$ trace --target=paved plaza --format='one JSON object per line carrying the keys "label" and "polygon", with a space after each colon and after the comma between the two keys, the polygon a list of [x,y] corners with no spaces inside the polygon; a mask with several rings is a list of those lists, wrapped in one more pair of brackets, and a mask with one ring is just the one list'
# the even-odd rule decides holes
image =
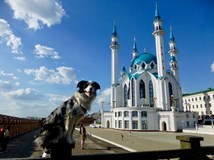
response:
{"label": "paved plaza", "polygon": [[[85,150],[80,150],[80,138],[78,130],[75,131],[74,136],[76,140],[76,145],[72,152],[73,155],[96,154],[106,154],[123,153],[141,151],[169,150],[176,149],[180,149],[180,144],[179,140],[175,140],[177,135],[191,135],[203,137],[205,141],[201,141],[201,146],[214,146],[214,135],[206,135],[191,133],[183,133],[161,132],[142,132],[132,131],[130,135],[128,131],[117,130],[113,129],[97,128],[86,127],[87,131],[89,135],[86,140],[85,146]],[[19,137],[12,139],[9,143],[8,148],[6,152],[0,152],[0,159],[11,158],[23,158],[28,157],[35,158],[40,157],[42,153],[41,149],[36,147],[33,143],[33,138],[37,131],[30,132]]]}

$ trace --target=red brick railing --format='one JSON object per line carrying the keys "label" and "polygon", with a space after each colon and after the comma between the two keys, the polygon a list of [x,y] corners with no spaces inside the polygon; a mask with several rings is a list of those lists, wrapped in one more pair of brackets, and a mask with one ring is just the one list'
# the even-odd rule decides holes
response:
{"label": "red brick railing", "polygon": [[5,127],[10,126],[10,138],[13,138],[17,136],[21,135],[25,133],[33,130],[39,127],[40,126],[40,122],[42,121],[38,120],[34,120],[25,118],[21,118],[10,116],[0,114],[0,128],[1,128]]}

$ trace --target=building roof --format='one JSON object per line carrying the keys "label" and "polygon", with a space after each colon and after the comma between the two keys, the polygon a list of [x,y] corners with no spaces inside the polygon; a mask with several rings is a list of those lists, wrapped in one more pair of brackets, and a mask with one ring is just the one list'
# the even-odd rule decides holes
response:
{"label": "building roof", "polygon": [[135,57],[132,61],[130,66],[133,67],[135,65],[139,65],[143,63],[143,62],[147,64],[148,64],[153,61],[156,65],[157,64],[157,60],[156,56],[147,52],[146,53],[142,53]]}
{"label": "building roof", "polygon": [[194,95],[198,94],[205,93],[209,92],[214,91],[214,88],[208,88],[207,90],[197,91],[199,92],[187,93],[183,94],[183,97],[188,96]]}

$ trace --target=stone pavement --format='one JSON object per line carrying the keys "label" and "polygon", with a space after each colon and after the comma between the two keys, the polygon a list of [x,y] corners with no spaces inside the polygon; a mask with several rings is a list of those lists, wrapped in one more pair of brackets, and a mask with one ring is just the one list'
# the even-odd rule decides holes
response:
{"label": "stone pavement", "polygon": [[[97,138],[102,138],[100,139],[105,140],[110,143],[112,142],[118,146],[132,152],[137,151],[146,151],[165,150],[180,149],[180,141],[175,139],[177,135],[192,135],[197,136],[204,137],[204,141],[201,141],[201,146],[214,146],[214,140],[213,135],[208,135],[192,133],[184,133],[164,132],[138,132],[140,131],[131,132],[130,136],[128,131],[118,130],[113,129],[95,128],[87,127],[87,132],[88,132],[93,136]],[[121,140],[121,133],[123,136],[123,140]]]}
{"label": "stone pavement", "polygon": [[[74,138],[76,139],[76,145],[72,152],[73,155],[94,154],[104,154],[123,153],[139,151],[167,150],[178,149],[180,148],[180,142],[176,138],[177,135],[187,135],[187,133],[182,133],[160,132],[131,132],[130,136],[128,131],[125,131],[112,129],[96,128],[86,127],[87,132],[91,135],[87,137],[85,144],[85,150],[80,150],[80,141],[79,132],[76,130],[74,134]],[[10,141],[6,152],[0,152],[0,158],[26,158],[31,157],[33,158],[40,157],[43,151],[39,148],[36,148],[33,143],[33,138],[37,131],[36,130],[23,135],[13,139]],[[204,137],[204,141],[200,142],[202,146],[214,146],[214,140],[213,135],[207,135],[188,133],[188,135],[191,135]],[[122,140],[121,134],[124,136]]]}
{"label": "stone pavement", "polygon": [[[35,130],[13,139],[9,142],[6,152],[1,152],[1,146],[0,149],[0,159],[15,158],[27,158],[31,157],[32,158],[36,158],[41,157],[42,153],[42,149],[40,148],[35,147],[34,143],[33,142],[34,136],[37,132],[37,130]],[[116,146],[102,141],[91,136],[88,136],[85,143],[85,150],[81,150],[80,147],[80,139],[79,132],[76,130],[74,133],[74,137],[76,141],[76,143],[75,147],[72,151],[73,156],[74,155],[93,154],[106,154],[111,153],[109,154],[116,153],[125,153],[129,152]]]}

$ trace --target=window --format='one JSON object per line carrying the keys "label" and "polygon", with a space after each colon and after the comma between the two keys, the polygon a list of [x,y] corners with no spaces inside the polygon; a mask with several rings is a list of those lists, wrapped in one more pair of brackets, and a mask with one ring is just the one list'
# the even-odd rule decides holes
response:
{"label": "window", "polygon": [[141,113],[141,117],[147,117],[147,112],[146,111],[142,111]]}
{"label": "window", "polygon": [[124,117],[129,117],[129,112],[127,111],[124,112]]}
{"label": "window", "polygon": [[138,129],[138,121],[132,121],[132,128],[134,129]]}
{"label": "window", "polygon": [[132,117],[138,117],[138,112],[136,111],[132,111]]}
{"label": "window", "polygon": [[151,68],[153,69],[154,68],[154,64],[152,62],[151,64]]}
{"label": "window", "polygon": [[131,82],[132,88],[132,106],[135,106],[135,87],[134,78],[132,78],[132,84]]}
{"label": "window", "polygon": [[199,100],[201,100],[201,97],[199,97]]}
{"label": "window", "polygon": [[118,123],[118,128],[122,128],[122,121],[120,120],[118,121],[119,125]]}
{"label": "window", "polygon": [[144,129],[148,129],[147,121],[142,121],[142,127],[143,131]]}
{"label": "window", "polygon": [[117,112],[115,112],[115,117],[117,117]]}
{"label": "window", "polygon": [[154,99],[153,86],[152,82],[150,79],[149,86],[149,96],[150,106],[153,107],[154,107]]}
{"label": "window", "polygon": [[145,65],[146,66],[144,62],[142,65],[142,69],[145,69]]}
{"label": "window", "polygon": [[129,129],[129,121],[127,120],[124,121],[125,128]]}
{"label": "window", "polygon": [[140,89],[139,92],[140,90],[140,98],[145,98],[145,84],[143,80],[140,80],[140,87],[139,85]]}
{"label": "window", "polygon": [[118,117],[121,117],[122,116],[122,112],[118,112]]}
{"label": "window", "polygon": [[130,99],[130,81],[129,83],[127,95],[127,98]]}
{"label": "window", "polygon": [[[169,95],[170,99],[172,98],[173,94],[172,85],[170,82],[168,83]],[[173,101],[171,100],[170,101],[170,106],[172,106]]]}
{"label": "window", "polygon": [[128,97],[127,93],[128,95],[127,89],[127,85],[125,83],[124,88],[124,107],[128,106],[127,105],[127,101]]}
{"label": "window", "polygon": [[117,129],[117,120],[115,120],[115,126]]}

